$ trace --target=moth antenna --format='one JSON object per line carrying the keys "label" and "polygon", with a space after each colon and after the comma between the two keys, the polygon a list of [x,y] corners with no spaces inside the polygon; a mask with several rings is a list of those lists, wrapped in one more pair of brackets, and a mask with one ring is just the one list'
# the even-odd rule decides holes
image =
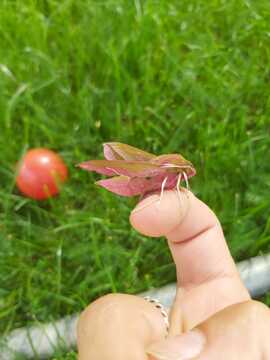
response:
{"label": "moth antenna", "polygon": [[167,164],[166,163],[162,165],[162,167],[167,168],[176,168],[183,169],[181,168],[186,169],[187,169],[187,168],[192,170],[193,168],[192,166],[188,165],[184,165],[180,166],[182,165]]}
{"label": "moth antenna", "polygon": [[188,191],[190,189],[189,185],[188,178],[187,174],[184,172],[183,173],[184,178],[186,185]]}
{"label": "moth antenna", "polygon": [[168,178],[167,176],[163,181],[161,187],[161,191],[159,200],[159,204],[160,204],[164,193],[164,189]]}

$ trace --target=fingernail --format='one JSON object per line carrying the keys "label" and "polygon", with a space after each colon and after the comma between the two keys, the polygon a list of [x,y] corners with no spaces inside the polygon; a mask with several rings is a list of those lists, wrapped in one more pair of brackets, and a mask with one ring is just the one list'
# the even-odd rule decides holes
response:
{"label": "fingernail", "polygon": [[140,211],[149,206],[159,201],[159,196],[157,195],[153,195],[144,199],[134,208],[132,212],[134,213]]}
{"label": "fingernail", "polygon": [[172,337],[160,342],[154,344],[147,348],[147,353],[153,356],[159,360],[189,360],[194,358],[198,356],[202,351],[206,343],[206,339],[204,335],[201,331],[197,330],[193,330],[178,336]]}

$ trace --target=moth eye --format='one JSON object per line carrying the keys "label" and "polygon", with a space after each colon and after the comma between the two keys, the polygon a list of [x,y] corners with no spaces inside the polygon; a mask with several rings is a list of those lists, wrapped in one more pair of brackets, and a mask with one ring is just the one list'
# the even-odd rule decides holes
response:
{"label": "moth eye", "polygon": [[146,180],[150,180],[152,178],[148,176],[145,177]]}

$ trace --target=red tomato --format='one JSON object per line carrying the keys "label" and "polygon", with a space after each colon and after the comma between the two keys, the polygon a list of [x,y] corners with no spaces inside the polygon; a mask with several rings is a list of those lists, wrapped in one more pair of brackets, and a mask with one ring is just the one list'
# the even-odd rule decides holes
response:
{"label": "red tomato", "polygon": [[16,179],[16,183],[21,192],[28,197],[39,200],[46,199],[55,195],[59,192],[59,185],[64,182],[67,178],[68,173],[67,168],[62,158],[56,153],[50,150],[42,148],[37,148],[28,151],[19,163],[18,174]]}

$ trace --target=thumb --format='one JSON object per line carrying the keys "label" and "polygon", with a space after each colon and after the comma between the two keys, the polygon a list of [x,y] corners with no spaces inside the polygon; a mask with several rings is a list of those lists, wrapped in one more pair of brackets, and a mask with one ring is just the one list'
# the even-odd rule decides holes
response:
{"label": "thumb", "polygon": [[256,301],[248,301],[230,306],[211,317],[196,328],[185,333],[151,344],[145,351],[155,360],[193,360],[240,359],[261,359],[261,353],[264,342],[268,344],[268,339],[265,334],[269,333],[270,315],[269,309],[263,304]]}

